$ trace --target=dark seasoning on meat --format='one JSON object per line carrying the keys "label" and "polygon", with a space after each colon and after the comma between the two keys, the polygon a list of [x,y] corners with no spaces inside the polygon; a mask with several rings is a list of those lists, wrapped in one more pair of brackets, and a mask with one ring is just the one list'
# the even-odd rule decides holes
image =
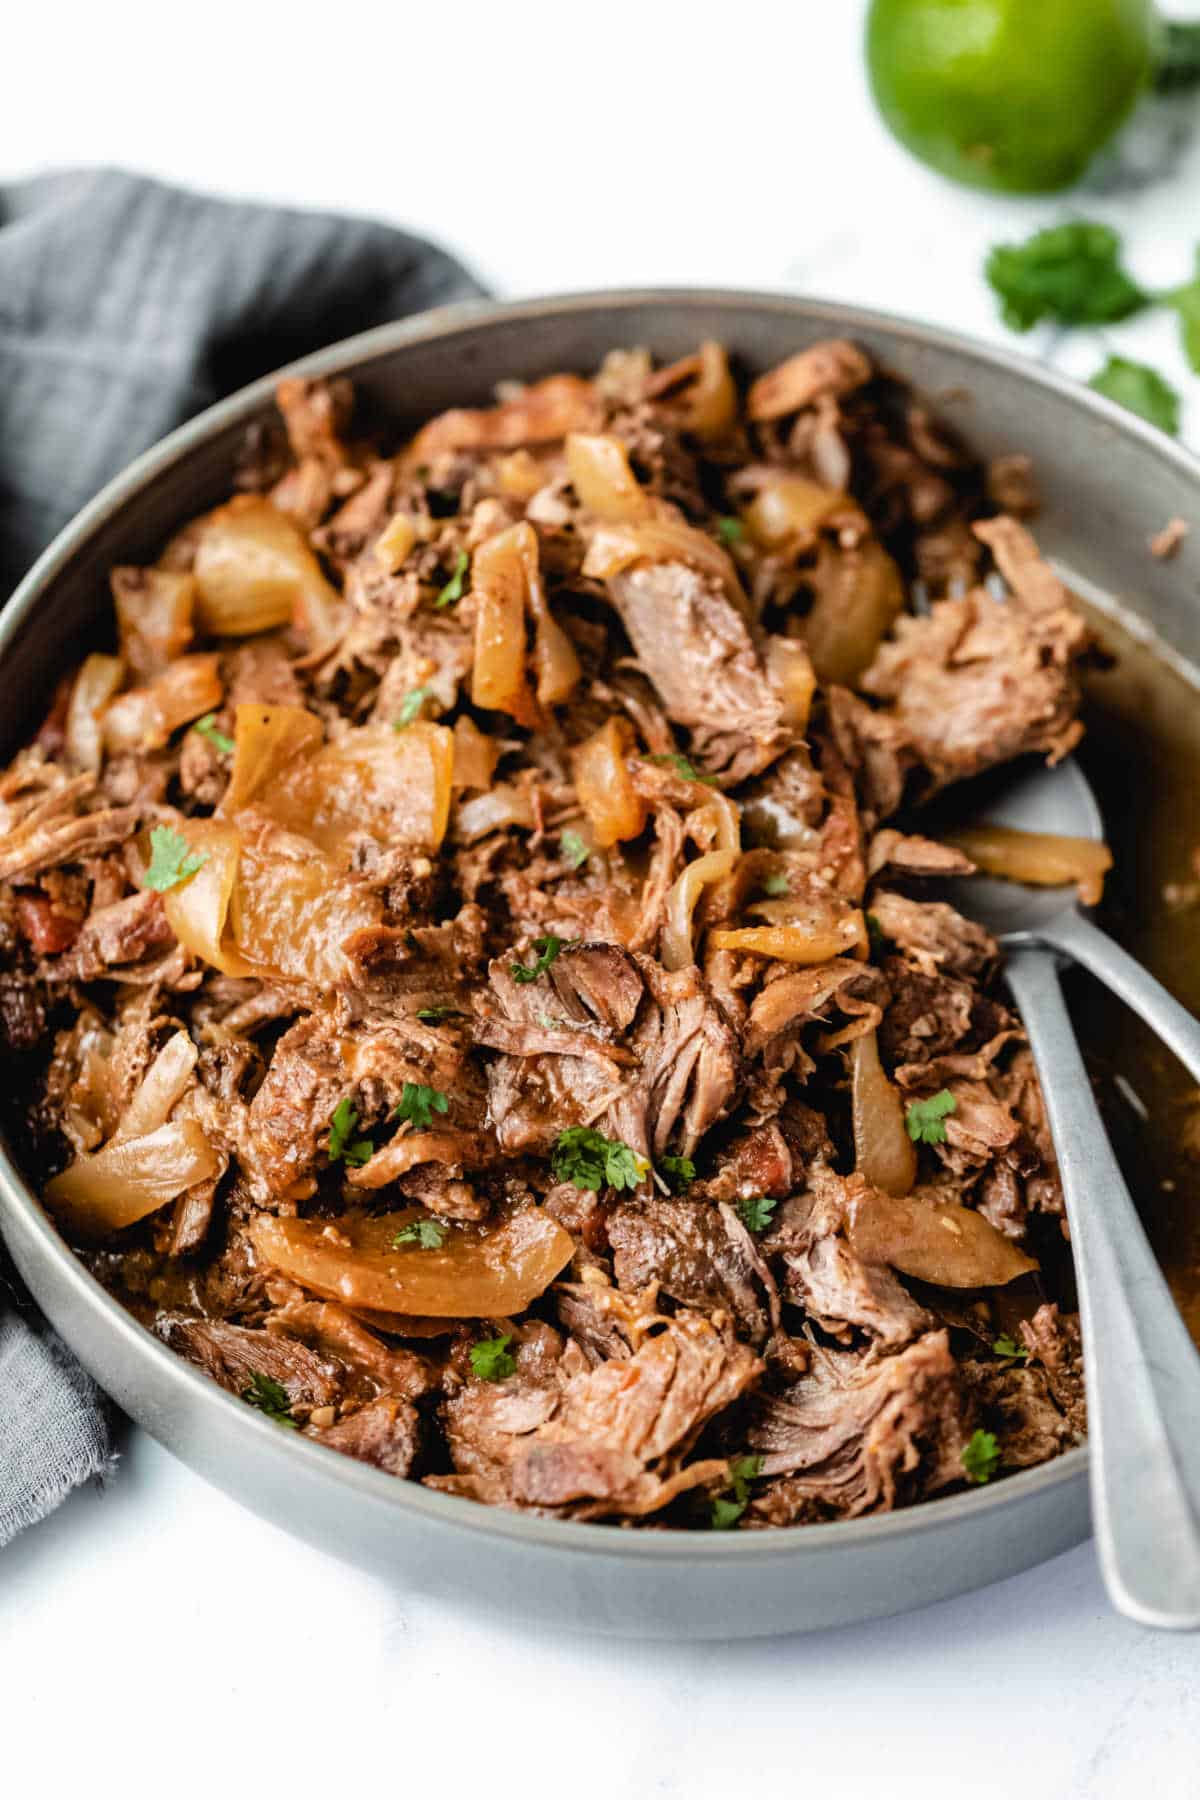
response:
{"label": "dark seasoning on meat", "polygon": [[567,1519],[741,1530],[860,1516],[996,1478],[1056,1455],[1084,1432],[1080,1360],[1054,1155],[1027,1046],[996,985],[997,946],[928,887],[970,867],[959,850],[919,834],[920,801],[949,784],[1029,751],[1055,759],[1074,744],[1084,624],[1009,505],[1027,511],[1030,481],[983,469],[850,343],[828,342],[740,388],[716,344],[666,369],[639,351],[614,352],[593,380],[567,374],[503,392],[493,408],[440,415],[394,455],[356,438],[345,385],[284,381],[280,431],[250,445],[233,499],[180,531],[151,568],[112,571],[117,643],[64,682],[37,737],[0,779],[0,1027],[14,1095],[9,1130],[54,1219],[83,1259],[148,1329],[279,1428],[444,1492]]}

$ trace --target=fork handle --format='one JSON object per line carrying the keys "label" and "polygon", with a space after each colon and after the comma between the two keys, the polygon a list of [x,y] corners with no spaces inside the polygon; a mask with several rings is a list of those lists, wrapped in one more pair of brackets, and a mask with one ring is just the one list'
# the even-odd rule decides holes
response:
{"label": "fork handle", "polygon": [[1200,1022],[1163,987],[1134,957],[1074,908],[1069,908],[1036,933],[1039,942],[1052,946],[1089,970],[1148,1024],[1181,1061],[1195,1080],[1200,1084]]}
{"label": "fork handle", "polygon": [[1120,1611],[1146,1625],[1179,1629],[1200,1628],[1200,1359],[1152,1252],[1107,1137],[1061,993],[1055,956],[1049,949],[1019,948],[1010,954],[1005,971],[1038,1067],[1066,1200],[1078,1287],[1085,1359],[1093,1522],[1101,1568],[1112,1600]]}

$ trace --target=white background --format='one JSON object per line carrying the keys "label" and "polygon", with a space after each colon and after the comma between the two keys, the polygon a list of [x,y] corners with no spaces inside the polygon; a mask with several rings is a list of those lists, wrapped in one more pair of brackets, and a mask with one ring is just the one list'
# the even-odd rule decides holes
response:
{"label": "white background", "polygon": [[[84,1492],[0,1555],[0,1786],[176,1795],[377,1791],[621,1799],[773,1793],[909,1796],[1190,1800],[1200,1792],[1200,1640],[1151,1635],[1111,1616],[1087,1546],[1028,1576],[909,1618],[813,1638],[728,1646],[626,1645],[533,1631],[413,1598],[297,1544],[201,1483],[139,1433],[129,1433],[113,1486]],[[255,5],[58,7],[27,0],[7,18],[0,179],[66,163],[116,162],[221,192],[373,214],[434,234],[503,295],[660,281],[791,288],[921,315],[982,335],[1004,336],[978,269],[987,245],[1083,208],[1125,230],[1135,271],[1150,285],[1184,280],[1200,230],[1200,148],[1183,146],[1160,181],[1137,192],[1101,184],[1069,202],[999,201],[951,190],[904,158],[882,133],[861,85],[859,0],[573,6]],[[1151,318],[1084,342],[1034,335],[1028,348],[1087,376],[1110,346],[1151,360],[1188,389],[1170,321]],[[1145,124],[1125,156],[1155,166],[1163,150],[1163,128]]]}

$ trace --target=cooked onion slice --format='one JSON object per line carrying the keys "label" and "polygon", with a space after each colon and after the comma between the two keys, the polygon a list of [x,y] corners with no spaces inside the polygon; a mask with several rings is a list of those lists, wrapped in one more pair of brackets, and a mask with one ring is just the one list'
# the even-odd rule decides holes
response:
{"label": "cooked onion slice", "polygon": [[455,792],[466,790],[486,790],[490,787],[501,752],[500,744],[481,731],[465,713],[457,719],[453,729],[454,747],[452,787]]}
{"label": "cooked onion slice", "polygon": [[817,597],[805,622],[805,637],[818,678],[824,684],[854,685],[875,657],[877,649],[906,604],[904,582],[896,563],[874,539],[867,538],[851,549],[842,549],[823,541],[813,579]]}
{"label": "cooked onion slice", "polygon": [[871,1030],[855,1038],[850,1048],[852,1115],[857,1170],[870,1184],[890,1195],[906,1195],[912,1187],[917,1175],[917,1155],[906,1129],[904,1107],[899,1092],[883,1070],[878,1053],[876,1032]]}
{"label": "cooked onion slice", "polygon": [[614,715],[573,753],[573,769],[577,796],[592,825],[597,846],[608,849],[618,842],[638,836],[645,826],[648,810],[635,789],[626,759],[633,744],[632,730],[627,721]]}
{"label": "cooked onion slice", "polygon": [[112,752],[142,753],[163,747],[177,729],[203,715],[218,709],[223,701],[224,691],[219,672],[219,658],[215,653],[180,656],[147,685],[128,691],[112,701],[105,711],[102,724],[105,746]]}
{"label": "cooked onion slice", "polygon": [[1017,882],[1049,886],[1076,884],[1083,904],[1091,906],[1101,901],[1105,876],[1112,865],[1112,855],[1106,843],[1086,838],[1032,832],[1004,826],[984,824],[947,835],[945,842],[963,851],[982,873]]}
{"label": "cooked onion slice", "polygon": [[456,1225],[437,1250],[393,1244],[398,1231],[422,1215],[416,1207],[374,1217],[353,1211],[334,1221],[257,1215],[250,1227],[250,1237],[261,1259],[316,1293],[339,1300],[349,1307],[431,1318],[494,1318],[520,1313],[541,1295],[574,1254],[574,1242],[568,1233],[541,1209],[529,1206],[488,1225]]}
{"label": "cooked onion slice", "polygon": [[231,902],[238,871],[240,837],[234,826],[214,820],[191,820],[185,833],[190,853],[203,855],[206,859],[195,875],[161,895],[169,924],[179,942],[194,955],[230,976],[243,976],[252,972],[236,948],[227,929]]}
{"label": "cooked onion slice", "polygon": [[661,942],[661,960],[668,971],[678,970],[694,962],[693,921],[696,907],[705,887],[724,880],[733,870],[737,857],[734,850],[717,850],[701,856],[686,866],[667,894]]}
{"label": "cooked onion slice", "polygon": [[189,1085],[199,1052],[183,1029],[173,1034],[161,1048],[120,1117],[111,1143],[145,1135],[165,1123],[175,1105]]}
{"label": "cooked onion slice", "polygon": [[634,524],[604,524],[592,533],[582,568],[583,575],[603,581],[639,561],[677,561],[701,571],[720,584],[733,604],[745,613],[748,602],[733,563],[725,549],[711,537],[680,520],[663,517]]}
{"label": "cooked onion slice", "polygon": [[793,963],[814,965],[850,952],[865,956],[868,942],[863,912],[849,906],[833,894],[797,895],[754,903],[753,912],[770,920],[766,926],[711,930],[708,943],[714,948],[746,951]]}
{"label": "cooked onion slice", "polygon": [[498,406],[485,409],[452,409],[435,417],[421,429],[406,448],[401,462],[405,471],[412,471],[443,452],[457,450],[509,450],[532,444],[548,443],[565,438],[571,432],[588,430],[595,424],[600,407],[592,383],[574,374],[555,375],[529,385]]}
{"label": "cooked onion slice", "polygon": [[767,639],[766,662],[769,678],[783,697],[782,715],[783,724],[802,734],[807,728],[816,685],[816,675],[808,649],[802,641],[773,635]]}
{"label": "cooked onion slice", "polygon": [[566,441],[567,468],[580,503],[597,518],[610,523],[635,523],[653,517],[655,508],[653,499],[641,487],[630,465],[626,448],[619,438],[609,435],[572,434]]}
{"label": "cooked onion slice", "polygon": [[854,1249],[865,1261],[886,1264],[914,1278],[945,1287],[972,1288],[1005,1285],[1039,1266],[978,1212],[952,1204],[932,1204],[917,1196],[904,1197],[870,1190],[850,1204],[847,1234]]}
{"label": "cooked onion slice", "polygon": [[115,567],[110,575],[123,659],[137,678],[144,680],[160,673],[186,649],[191,639],[196,586],[193,575],[164,568]]}
{"label": "cooked onion slice", "polygon": [[753,537],[766,548],[777,548],[798,537],[807,536],[816,531],[833,513],[849,504],[846,496],[837,490],[824,487],[798,474],[780,473],[767,480],[744,511],[743,517]]}
{"label": "cooked onion slice", "polygon": [[214,636],[240,636],[267,631],[291,622],[313,634],[327,632],[343,606],[340,597],[324,576],[318,562],[295,523],[262,496],[240,494],[200,522],[194,564],[199,624]]}
{"label": "cooked onion slice", "polygon": [[121,658],[100,654],[91,654],[85,659],[72,686],[65,723],[65,748],[68,759],[80,769],[96,772],[101,768],[103,756],[102,716],[120,685],[124,675],[124,666]]}
{"label": "cooked onion slice", "polygon": [[81,1236],[96,1237],[124,1229],[220,1171],[221,1160],[194,1119],[173,1120],[144,1135],[115,1140],[93,1155],[82,1156],[48,1184],[45,1195],[47,1206]]}
{"label": "cooked onion slice", "polygon": [[527,651],[526,608],[529,593],[528,538],[534,536],[531,525],[523,524],[508,529],[485,541],[474,554],[470,584],[476,600],[476,626],[471,698],[477,707],[504,711],[529,729],[538,718],[525,673]]}

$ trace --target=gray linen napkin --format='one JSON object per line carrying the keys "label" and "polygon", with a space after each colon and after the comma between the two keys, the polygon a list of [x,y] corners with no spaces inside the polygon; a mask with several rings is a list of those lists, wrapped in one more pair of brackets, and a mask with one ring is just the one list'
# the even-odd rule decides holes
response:
{"label": "gray linen napkin", "polygon": [[[370,221],[213,200],[121,172],[82,170],[43,175],[0,190],[0,597],[6,596],[57,530],[132,458],[184,419],[259,375],[354,332],[483,291],[456,261],[426,242]],[[89,1378],[25,1305],[9,1300],[0,1268],[0,1545],[54,1507],[74,1486],[103,1469],[111,1452],[106,1405]]]}

